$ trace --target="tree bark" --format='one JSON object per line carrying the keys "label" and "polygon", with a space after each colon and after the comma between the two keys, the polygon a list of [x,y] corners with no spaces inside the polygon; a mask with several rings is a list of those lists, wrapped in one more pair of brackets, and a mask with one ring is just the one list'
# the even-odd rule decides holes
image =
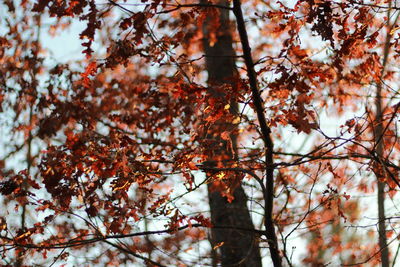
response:
{"label": "tree bark", "polygon": [[[234,199],[230,204],[225,197],[221,196],[220,192],[213,191],[211,182],[208,187],[208,193],[211,215],[212,224],[216,226],[222,226],[232,227],[229,229],[217,229],[213,228],[211,244],[216,245],[221,245],[218,249],[217,257],[214,262],[219,262],[220,266],[262,267],[257,234],[250,231],[242,231],[234,228],[238,228],[255,229],[247,205],[247,197],[240,183],[233,192]],[[232,41],[232,28],[230,27],[229,10],[225,9],[220,9],[220,28],[218,29],[215,43],[210,44],[210,38],[208,30],[210,20],[206,21],[203,27],[203,32],[205,37],[203,44],[206,57],[206,69],[208,73],[208,81],[210,88],[226,83],[230,83],[237,74],[235,63],[235,54]],[[234,157],[231,150],[227,148],[226,141],[222,140],[219,134],[214,133],[206,138],[212,138],[215,143],[219,143],[224,145],[216,147],[213,151],[214,155],[227,155]],[[230,105],[230,112],[234,113],[238,113],[238,104],[232,99],[228,102]],[[215,97],[220,97],[224,99],[229,99],[229,96],[211,89],[210,93]],[[237,150],[237,136],[231,135],[233,150]],[[222,0],[219,4],[226,6],[230,5],[228,0]],[[231,129],[235,127],[234,125],[228,125]],[[215,130],[218,131],[218,125]],[[228,126],[225,124],[223,128]]]}

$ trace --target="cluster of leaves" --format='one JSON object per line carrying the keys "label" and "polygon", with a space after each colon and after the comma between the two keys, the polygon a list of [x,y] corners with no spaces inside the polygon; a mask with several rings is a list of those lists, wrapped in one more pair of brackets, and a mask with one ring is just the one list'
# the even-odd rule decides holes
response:
{"label": "cluster of leaves", "polygon": [[[375,195],[377,183],[383,183],[387,195],[394,201],[399,185],[398,101],[397,72],[399,42],[397,19],[400,10],[387,1],[375,1],[373,5],[354,0],[338,1],[301,0],[296,2],[246,0],[243,5],[261,98],[275,145],[273,167],[265,162],[266,147],[261,142],[263,137],[246,68],[242,68],[225,84],[206,84],[204,40],[212,47],[218,37],[220,8],[232,10],[216,1],[182,1],[156,0],[99,2],[92,0],[54,0],[20,1],[6,0],[0,6],[7,10],[0,22],[0,66],[0,95],[1,127],[6,137],[2,143],[0,189],[3,211],[0,215],[0,235],[1,253],[4,264],[31,264],[30,260],[46,264],[55,262],[115,265],[144,263],[150,266],[196,266],[211,264],[213,252],[225,244],[211,247],[207,240],[211,226],[204,189],[207,184],[229,201],[233,201],[233,192],[240,183],[247,184],[251,203],[254,220],[261,242],[268,242],[263,231],[265,191],[265,170],[274,168],[274,205],[272,218],[278,234],[280,254],[290,266],[299,262],[313,266],[328,264],[378,264],[380,252],[375,227],[382,220],[391,224],[385,235],[395,241],[397,222],[393,217],[397,210],[364,226],[363,213],[375,216],[367,197]],[[74,21],[83,21],[86,27],[76,36],[82,40],[83,57],[73,62],[49,62],[43,36],[69,25],[74,31]],[[244,59],[242,46],[236,45],[237,65],[242,67]],[[293,249],[299,243],[306,243],[307,252]],[[234,43],[240,43],[240,37],[233,30]],[[378,113],[376,98],[381,102]],[[83,251],[88,258],[79,258]],[[204,36],[206,22],[208,35]]]}

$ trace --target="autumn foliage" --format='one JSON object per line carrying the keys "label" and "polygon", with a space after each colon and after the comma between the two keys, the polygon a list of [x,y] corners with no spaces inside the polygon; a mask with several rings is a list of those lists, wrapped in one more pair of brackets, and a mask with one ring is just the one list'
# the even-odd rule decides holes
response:
{"label": "autumn foliage", "polygon": [[[396,266],[399,249],[397,193],[400,188],[399,171],[399,72],[400,34],[398,20],[400,9],[396,1],[326,0],[271,1],[267,0],[210,0],[206,1],[138,0],[113,1],[81,0],[4,0],[0,5],[0,198],[0,241],[1,265],[9,266],[221,266],[224,242],[214,243],[212,229],[229,229],[229,225],[217,225],[212,222],[207,192],[218,193],[227,204],[235,200],[235,191],[242,187],[248,198],[242,200],[249,210],[254,227],[237,230],[254,238],[265,266],[392,266]],[[230,77],[213,77],[209,57],[233,59],[238,72]],[[230,35],[234,53],[209,55],[205,47],[214,47],[226,34]],[[78,41],[81,45],[74,54],[58,55]],[[239,261],[235,266],[248,266]],[[224,14],[230,15],[222,24]]]}

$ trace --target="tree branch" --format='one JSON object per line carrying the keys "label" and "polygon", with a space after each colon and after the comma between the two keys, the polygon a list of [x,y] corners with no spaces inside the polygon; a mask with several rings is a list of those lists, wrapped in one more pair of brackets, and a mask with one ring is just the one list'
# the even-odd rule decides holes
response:
{"label": "tree branch", "polygon": [[265,225],[271,258],[275,267],[282,267],[282,261],[278,246],[272,214],[273,210],[274,182],[273,172],[274,174],[273,158],[273,142],[270,135],[271,131],[267,123],[264,112],[263,103],[257,83],[257,79],[256,75],[247,33],[243,16],[240,0],[233,0],[233,11],[235,15],[239,34],[244,56],[250,88],[252,92],[252,101],[254,105],[264,142],[266,151],[266,184],[264,193],[265,207]]}

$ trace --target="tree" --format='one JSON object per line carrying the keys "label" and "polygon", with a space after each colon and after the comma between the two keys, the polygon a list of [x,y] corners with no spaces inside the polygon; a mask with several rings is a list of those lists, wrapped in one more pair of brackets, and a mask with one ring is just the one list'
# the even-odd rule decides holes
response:
{"label": "tree", "polygon": [[[247,197],[240,182],[241,177],[236,177],[237,173],[226,179],[237,180],[232,187],[231,199],[222,196],[220,190],[215,190],[219,185],[219,181],[213,181],[212,173],[209,173],[208,192],[212,225],[229,226],[229,230],[213,228],[211,242],[213,248],[218,244],[224,244],[220,247],[221,255],[217,258],[217,252],[213,254],[213,265],[220,261],[222,266],[251,266],[256,267],[262,265],[257,236],[237,229],[255,229],[247,205]],[[208,17],[203,26],[203,47],[206,63],[206,69],[208,74],[209,96],[221,103],[228,103],[227,109],[234,116],[239,116],[236,96],[230,96],[224,91],[217,88],[221,86],[225,87],[228,85],[234,90],[238,78],[235,63],[235,53],[233,49],[232,32],[228,9],[219,10],[220,16]],[[214,149],[208,151],[209,160],[213,161],[217,157],[227,160],[238,160],[234,156],[238,154],[236,124],[224,119],[215,121],[211,129],[207,129],[205,135],[207,139],[213,140]],[[220,0],[219,4],[225,7],[229,7],[229,2]],[[208,166],[214,168],[218,166],[210,162]],[[213,41],[212,32],[216,35]],[[212,30],[217,24],[217,30]],[[208,4],[202,0],[201,4]]]}
{"label": "tree", "polygon": [[[266,1],[254,0],[188,1],[148,0],[136,1],[54,0],[22,1],[6,0],[1,4],[0,71],[1,128],[3,135],[1,158],[0,192],[3,208],[0,217],[2,265],[38,265],[85,264],[89,266],[133,265],[144,266],[273,266],[375,265],[395,266],[399,249],[397,229],[398,222],[396,200],[399,187],[398,96],[398,8],[394,1]],[[61,61],[51,57],[58,45],[49,37],[69,34],[71,40],[81,39],[83,56],[70,55]]]}

